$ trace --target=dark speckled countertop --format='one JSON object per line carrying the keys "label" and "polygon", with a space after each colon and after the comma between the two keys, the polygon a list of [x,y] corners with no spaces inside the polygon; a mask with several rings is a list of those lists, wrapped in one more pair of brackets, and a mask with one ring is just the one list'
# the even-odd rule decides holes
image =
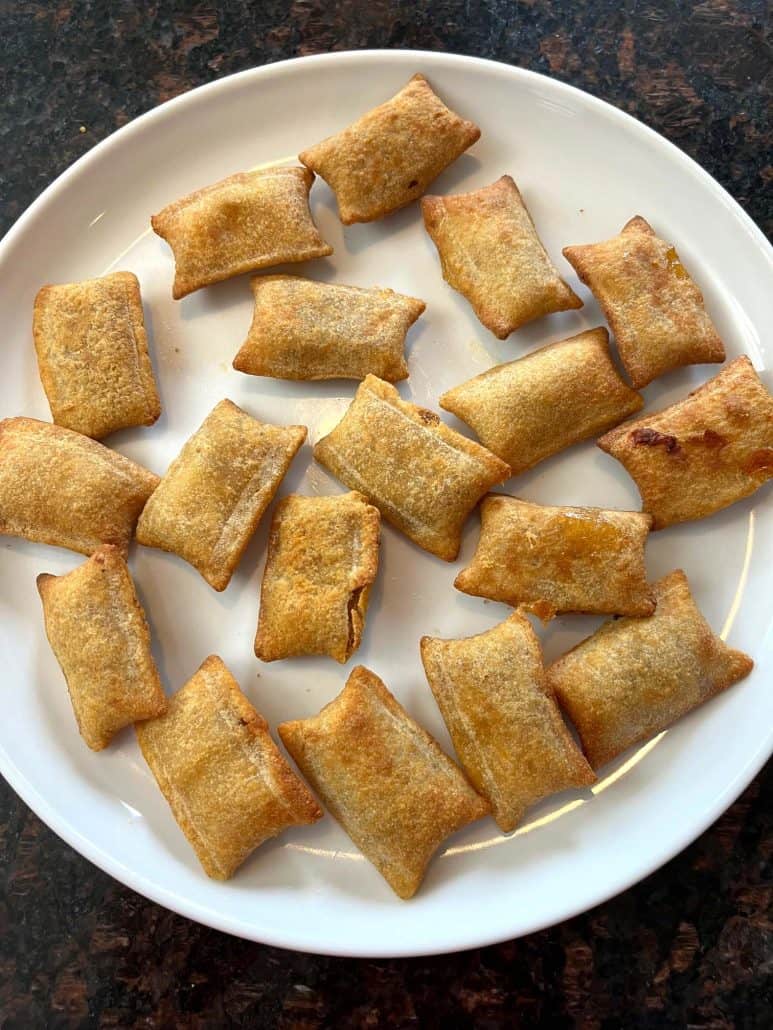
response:
{"label": "dark speckled countertop", "polygon": [[[770,1027],[773,1008],[772,770],[770,766],[712,828],[668,865],[626,893],[579,918],[523,939],[458,955],[399,961],[353,961],[291,953],[226,937],[161,909],[99,872],[55,837],[4,785],[0,786],[0,1027],[265,1027],[528,1027]],[[4,106],[0,123],[0,228],[3,232],[49,182],[91,146],[142,112],[192,87],[248,67],[296,55],[363,47],[423,48],[480,55],[547,73],[603,97],[660,131],[708,169],[768,233],[773,229],[770,30],[766,0],[531,2],[431,0],[415,3],[372,0],[185,3],[0,0],[0,73]]]}

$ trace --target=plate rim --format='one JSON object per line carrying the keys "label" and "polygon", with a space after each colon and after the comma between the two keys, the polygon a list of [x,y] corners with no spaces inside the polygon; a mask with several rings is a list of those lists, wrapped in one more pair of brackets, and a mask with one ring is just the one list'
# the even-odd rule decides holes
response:
{"label": "plate rim", "polygon": [[[243,70],[193,88],[154,107],[108,135],[57,176],[21,214],[0,241],[0,264],[34,219],[67,186],[120,140],[124,141],[156,121],[197,102],[203,91],[212,94],[239,87],[241,83],[304,66],[376,61],[401,65],[409,58],[421,66],[462,64],[528,85],[570,92],[575,101],[638,133],[698,178],[747,233],[751,242],[773,264],[773,247],[754,220],[716,179],[682,149],[643,122],[605,100],[557,78],[492,59],[454,53],[406,49],[361,49],[329,52],[279,60]],[[31,784],[4,748],[0,744],[0,772],[26,805],[64,842],[111,877],[150,900],[186,918],[237,937],[291,950],[309,951],[310,944],[292,931],[286,934],[254,924],[248,927],[233,917],[216,913],[199,901],[176,894],[148,879],[90,841]],[[609,887],[603,885],[558,917],[535,915],[514,932],[519,938],[573,918],[622,893],[670,861],[709,828],[740,795],[773,754],[773,725],[766,741],[686,830],[671,835],[667,846],[639,861],[633,870]],[[512,934],[470,930],[429,951],[421,944],[381,950],[358,943],[350,947],[339,943],[313,945],[312,954],[367,958],[408,957],[448,953],[485,946],[513,938]]]}

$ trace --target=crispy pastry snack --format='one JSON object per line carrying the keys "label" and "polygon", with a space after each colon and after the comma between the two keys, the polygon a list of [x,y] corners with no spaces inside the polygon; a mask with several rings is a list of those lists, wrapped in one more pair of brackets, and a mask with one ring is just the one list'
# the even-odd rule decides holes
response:
{"label": "crispy pastry snack", "polygon": [[195,567],[214,589],[221,591],[226,587],[247,545],[296,453],[306,438],[306,428],[302,426],[281,427],[260,423],[227,399],[218,403],[171,464],[143,511],[137,525],[137,539],[139,543],[174,553]]}
{"label": "crispy pastry snack", "polygon": [[232,363],[236,370],[250,374],[293,380],[315,380],[335,378],[361,379],[371,373],[391,382],[407,378],[408,368],[403,355],[406,333],[425,309],[423,301],[385,289],[373,288],[367,289],[320,282],[289,275],[255,276],[251,281],[255,304],[252,323],[247,338]]}
{"label": "crispy pastry snack", "polygon": [[555,312],[582,307],[582,302],[558,274],[542,244],[516,184],[510,176],[505,175],[492,184],[474,192],[443,197],[427,196],[420,202],[426,228],[437,248],[444,279],[467,298],[481,323],[499,338],[504,339],[523,324]]}
{"label": "crispy pastry snack", "polygon": [[361,493],[351,492],[336,496],[310,496],[290,495],[279,502],[274,512],[262,585],[260,611],[255,647],[257,658],[268,661],[299,655],[328,655],[343,663],[358,649],[363,632],[370,588],[378,569],[380,514]]}
{"label": "crispy pastry snack", "polygon": [[644,550],[652,519],[641,513],[594,508],[541,506],[508,496],[490,494],[481,504],[481,534],[472,563],[458,574],[454,586],[466,593],[529,608],[544,621],[563,611],[640,616],[650,615],[654,609],[654,593],[647,583]]}
{"label": "crispy pastry snack", "polygon": [[67,548],[89,556],[103,543],[112,543],[125,554],[139,513],[160,480],[156,475],[114,451],[78,433],[28,417],[15,417],[0,421],[0,533]]}
{"label": "crispy pastry snack", "polygon": [[503,833],[512,831],[530,806],[546,796],[572,787],[589,786],[596,778],[565,725],[557,705],[547,687],[540,644],[527,618],[517,611],[503,622],[485,633],[459,640],[442,640],[425,636],[421,641],[421,655],[428,680],[465,771],[478,792],[490,802],[494,817]]}
{"label": "crispy pastry snack", "polygon": [[692,364],[722,362],[725,357],[724,347],[705,309],[701,292],[681,263],[673,246],[657,237],[644,218],[636,216],[625,225],[617,237],[595,244],[563,248],[564,255],[597,299],[614,334],[622,362],[635,389],[641,388],[670,370]]}
{"label": "crispy pastry snack", "polygon": [[149,630],[124,558],[119,549],[111,545],[103,545],[83,564],[66,575],[40,574],[36,580],[43,606],[47,638],[64,674],[80,733],[88,746],[95,752],[105,748],[117,732],[133,722],[162,714],[168,707],[151,652]]}
{"label": "crispy pastry snack", "polygon": [[305,786],[289,767],[269,734],[267,723],[254,709],[221,659],[210,655],[195,674],[170,700],[167,714],[136,725],[137,737],[143,754],[182,831],[193,848],[207,875],[218,880],[228,879],[257,846],[291,827],[316,822],[323,814]]}
{"label": "crispy pastry snack", "polygon": [[517,360],[497,366],[448,391],[440,397],[440,406],[456,415],[472,428],[486,447],[509,464],[514,475],[525,471],[543,459],[609,428],[641,409],[644,400],[620,378],[610,357],[607,330],[598,328],[539,349]]}
{"label": "crispy pastry snack", "polygon": [[653,529],[708,516],[753,493],[773,476],[773,398],[760,380],[748,357],[742,356],[732,361],[717,375],[679,402],[659,412],[620,426],[600,438],[598,446],[620,461],[635,481],[641,495],[643,510],[653,515]]}
{"label": "crispy pastry snack", "polygon": [[422,75],[416,73],[394,97],[367,113],[343,131],[302,152],[298,159],[325,180],[336,195],[341,221],[345,224],[373,221],[407,205],[422,195],[433,180],[480,137],[480,129],[446,107]]}
{"label": "crispy pastry snack", "polygon": [[333,816],[401,898],[409,899],[417,891],[432,855],[448,835],[488,813],[488,806],[429,734],[413,721],[376,675],[360,665],[352,671],[341,694],[313,718],[280,724],[278,731],[285,746]]}
{"label": "crispy pastry snack", "polygon": [[122,428],[152,425],[160,415],[161,409],[149,356],[139,284],[136,276],[129,272],[117,272],[98,278],[77,283],[43,286],[36,296],[33,316],[33,335],[41,380],[56,424],[97,439]]}
{"label": "crispy pastry snack", "polygon": [[754,663],[748,656],[725,645],[711,630],[694,603],[685,574],[678,569],[654,584],[657,606],[653,615],[647,618],[625,618],[608,622],[547,669],[548,684],[576,727],[592,767],[599,768],[637,742],[643,741],[669,726],[675,720],[750,673]]}
{"label": "crispy pastry snack", "polygon": [[333,250],[320,236],[309,211],[308,196],[314,175],[305,168],[292,165],[239,173],[199,190],[169,205],[151,219],[153,230],[167,241],[175,256],[174,298],[179,299],[200,288],[243,273],[282,263],[299,262],[329,255]]}
{"label": "crispy pastry snack", "polygon": [[369,374],[360,386],[351,405],[338,425],[315,445],[314,457],[350,488],[361,492],[380,509],[382,515],[422,548],[448,561],[454,560],[458,552],[463,524],[470,511],[490,487],[507,479],[511,471],[507,465],[484,448],[447,427],[435,413],[402,400],[393,386]]}

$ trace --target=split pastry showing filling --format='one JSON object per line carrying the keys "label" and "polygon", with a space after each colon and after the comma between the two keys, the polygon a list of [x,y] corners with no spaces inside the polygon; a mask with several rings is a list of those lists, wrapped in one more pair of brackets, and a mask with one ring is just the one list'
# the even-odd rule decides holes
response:
{"label": "split pastry showing filling", "polygon": [[546,684],[541,647],[528,619],[517,611],[502,623],[479,635],[458,640],[442,640],[424,636],[421,641],[421,654],[428,681],[447,726],[462,766],[478,792],[490,802],[496,822],[504,833],[517,827],[527,809],[542,798],[566,789],[591,785],[596,778],[565,725],[556,702]]}
{"label": "split pastry showing filling", "polygon": [[460,771],[426,731],[413,721],[376,675],[360,665],[352,671],[342,692],[315,717],[281,724],[278,728],[281,739],[310,784],[365,857],[372,862],[398,896],[406,900],[416,893],[432,855],[448,835],[488,813],[488,803],[475,792]]}
{"label": "split pastry showing filling", "polygon": [[481,534],[471,564],[459,573],[454,584],[462,592],[528,608],[545,621],[562,612],[576,612],[641,616],[652,614],[655,604],[653,589],[647,584],[644,550],[651,524],[650,516],[636,512],[580,507],[539,505],[506,495],[489,495],[481,504]]}
{"label": "split pastry showing filling", "polygon": [[773,476],[773,397],[761,381],[748,357],[743,356],[733,360],[717,375],[677,403],[659,412],[622,425],[604,435],[597,445],[622,463],[637,485],[642,499],[642,509],[653,516],[653,529],[660,529],[672,524],[706,517],[752,494]]}
{"label": "split pastry showing filling", "polygon": [[424,549],[448,561],[454,560],[459,550],[462,527],[470,511],[491,487],[509,477],[510,467],[486,449],[449,428],[434,412],[402,400],[394,387],[371,375],[362,382],[347,412],[337,426],[314,446],[314,457],[347,486],[364,494],[381,512],[384,517]]}
{"label": "split pastry showing filling", "polygon": [[447,196],[428,196],[422,199],[422,210],[426,229],[438,249],[444,280],[468,299],[481,323],[502,340],[524,324],[551,313],[582,307],[582,302],[558,274],[541,241],[516,184],[510,176],[505,175],[491,185],[470,193]]}
{"label": "split pastry showing filling", "polygon": [[334,251],[320,236],[310,214],[308,196],[314,177],[308,169],[297,166],[279,166],[239,173],[196,191],[166,207],[150,219],[154,232],[167,241],[173,252],[175,261],[174,298],[179,299],[196,290],[240,274],[283,263],[295,263],[329,255]]}
{"label": "split pastry showing filling", "polygon": [[409,371],[403,353],[406,333],[426,308],[423,301],[386,289],[354,287],[320,282],[289,275],[255,276],[251,281],[255,304],[252,323],[246,339],[233,362],[233,368],[248,374],[292,380],[318,380],[336,378],[363,379],[369,372],[391,382],[406,378]]}
{"label": "split pastry showing filling", "polygon": [[142,753],[172,811],[208,877],[226,881],[260,844],[292,827],[314,823],[323,815],[309,791],[284,759],[270,735],[266,721],[254,709],[221,659],[210,655],[194,675],[169,701],[168,711],[160,717],[136,724],[136,733]]}
{"label": "split pastry showing filling", "polygon": [[373,221],[409,204],[422,195],[433,180],[480,137],[480,128],[451,111],[435,93],[425,77],[416,73],[400,91],[389,100],[368,112],[347,128],[299,154],[301,162],[324,179],[335,193],[341,221],[345,224]]}
{"label": "split pastry showing filling", "polygon": [[159,477],[120,454],[83,435],[61,427],[26,417],[15,417],[0,421],[0,533],[67,548],[90,556],[103,543],[114,544],[125,554],[138,517],[148,498],[159,483]]}
{"label": "split pastry showing filling", "polygon": [[138,543],[174,553],[192,565],[215,590],[225,589],[249,541],[306,436],[305,426],[277,426],[261,423],[227,399],[218,403],[171,464],[143,510],[137,526]]}
{"label": "split pastry showing filling", "polygon": [[309,496],[291,495],[279,501],[274,512],[262,585],[259,619],[254,652],[264,662],[299,655],[328,655],[344,664],[359,646],[364,628],[369,592],[378,570],[380,514],[361,493],[351,492],[336,496]]}
{"label": "split pastry showing filling", "polygon": [[636,216],[625,225],[618,236],[600,243],[564,248],[563,254],[595,296],[614,334],[621,360],[634,387],[641,388],[668,371],[687,365],[720,362],[725,358],[724,346],[706,311],[702,294],[682,264],[673,245],[660,239],[644,218]]}
{"label": "split pastry showing filling", "polygon": [[570,446],[611,428],[642,408],[644,399],[622,380],[610,358],[607,330],[597,328],[541,348],[517,360],[497,366],[446,392],[440,397],[439,404],[469,425],[487,448],[507,462],[515,475]]}
{"label": "split pastry showing filling", "polygon": [[149,630],[125,560],[118,548],[104,544],[83,564],[65,575],[40,574],[36,579],[43,606],[46,633],[53,652],[64,674],[79,730],[86,744],[95,752],[105,748],[117,732],[133,722],[162,714],[168,706],[151,651]]}
{"label": "split pastry showing filling", "polygon": [[654,614],[646,618],[624,618],[609,622],[547,668],[548,685],[576,727],[589,762],[595,769],[604,765],[631,746],[657,734],[686,713],[748,675],[754,665],[750,657],[727,646],[719,637],[715,636],[695,604],[685,574],[677,569],[654,584],[657,605]]}
{"label": "split pastry showing filling", "polygon": [[131,272],[116,272],[99,278],[76,283],[43,286],[36,296],[33,315],[33,335],[41,380],[56,424],[96,439],[127,427],[152,425],[159,417],[161,408],[149,356],[139,282]]}

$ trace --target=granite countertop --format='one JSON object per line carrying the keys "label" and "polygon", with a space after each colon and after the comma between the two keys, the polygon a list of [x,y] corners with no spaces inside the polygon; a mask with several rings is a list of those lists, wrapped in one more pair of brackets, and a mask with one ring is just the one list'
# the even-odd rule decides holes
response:
{"label": "granite countertop", "polygon": [[[772,770],[770,766],[714,826],[668,865],[619,897],[558,927],[516,941],[455,955],[413,960],[355,961],[296,954],[233,939],[169,913],[108,878],[60,841],[2,784],[0,788],[0,1027],[286,1027],[498,1027],[575,1024],[581,1027],[769,1027],[773,1002]],[[250,66],[297,55],[364,47],[426,48],[479,55],[544,72],[601,96],[657,129],[711,171],[768,234],[773,229],[770,100],[772,58],[765,0],[622,2],[423,0],[419,3],[354,0],[208,4],[77,0],[0,0],[0,77],[5,110],[0,123],[0,231],[5,231],[41,190],[76,158],[131,118],[192,87]]]}

